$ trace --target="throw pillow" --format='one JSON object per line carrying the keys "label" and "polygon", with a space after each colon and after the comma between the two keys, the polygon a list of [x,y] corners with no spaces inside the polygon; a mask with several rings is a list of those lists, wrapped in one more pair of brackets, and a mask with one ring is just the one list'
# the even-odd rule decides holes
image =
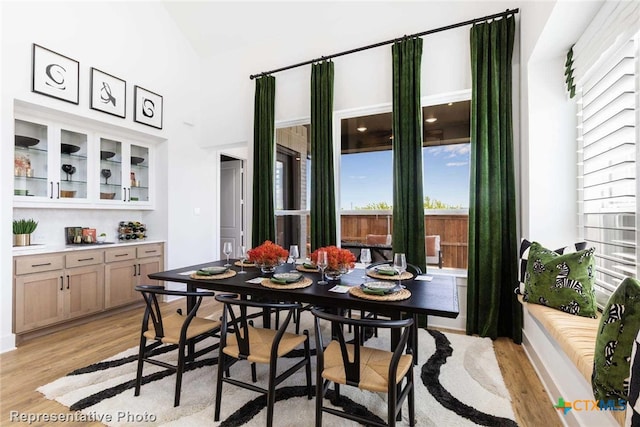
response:
{"label": "throw pillow", "polygon": [[637,335],[640,328],[640,283],[637,279],[625,278],[608,300],[601,317],[594,353],[594,369],[592,375],[592,384],[595,398],[607,400],[612,399],[622,399],[627,400],[629,393],[630,362],[634,339]]}
{"label": "throw pillow", "polygon": [[[525,291],[525,286],[527,265],[531,243],[528,239],[522,238],[519,250],[519,286],[513,291],[517,294],[523,295],[524,301],[528,301],[528,296]],[[559,248],[554,251],[560,255],[579,251],[587,248],[587,243],[586,241],[574,243],[573,245]]]}
{"label": "throw pillow", "polygon": [[525,281],[525,291],[528,297],[528,302],[540,304],[555,308],[571,314],[595,318],[597,311],[594,288],[595,276],[594,255],[595,248],[586,249],[573,253],[561,255],[554,251],[545,248],[534,241],[529,249],[529,256]]}

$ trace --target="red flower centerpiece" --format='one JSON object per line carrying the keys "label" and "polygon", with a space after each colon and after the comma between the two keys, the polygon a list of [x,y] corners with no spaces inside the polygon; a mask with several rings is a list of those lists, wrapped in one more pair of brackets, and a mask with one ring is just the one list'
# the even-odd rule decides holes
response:
{"label": "red flower centerpiece", "polygon": [[327,252],[327,258],[328,262],[325,273],[329,280],[335,280],[339,279],[341,275],[346,273],[355,267],[356,256],[348,250],[339,248],[335,246],[328,246],[326,247],[319,248],[311,254],[311,259],[316,266],[317,264],[318,256],[318,252],[323,251]]}
{"label": "red flower centerpiece", "polygon": [[284,262],[288,256],[288,251],[271,241],[267,240],[262,244],[255,248],[248,250],[247,253],[249,262],[254,263],[260,267],[263,273],[269,273],[274,271],[276,267]]}

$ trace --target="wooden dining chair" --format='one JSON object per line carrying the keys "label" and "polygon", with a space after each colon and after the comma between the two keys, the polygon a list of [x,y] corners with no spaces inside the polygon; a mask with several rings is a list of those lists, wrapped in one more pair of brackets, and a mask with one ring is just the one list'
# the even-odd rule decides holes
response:
{"label": "wooden dining chair", "polygon": [[[140,285],[135,287],[135,290],[141,293],[146,305],[142,321],[137,371],[134,396],[139,396],[142,382],[143,366],[145,362],[166,368],[176,372],[176,380],[174,400],[174,407],[180,404],[181,385],[183,372],[193,364],[197,358],[212,351],[219,346],[219,335],[221,323],[219,320],[213,320],[196,316],[198,310],[204,297],[214,297],[214,292],[195,292],[172,290],[166,290],[163,286],[149,285]],[[178,296],[188,298],[193,298],[195,302],[192,309],[185,315],[180,308],[175,314],[163,315],[158,300],[158,295]],[[154,358],[156,354],[155,349],[163,344],[176,345],[178,350],[178,359],[175,365]],[[195,344],[209,337],[215,337],[215,342],[191,354],[186,353],[187,344]],[[152,340],[151,344],[147,345],[147,340]]]}
{"label": "wooden dining chair", "polygon": [[[413,318],[401,320],[357,319],[337,315],[313,308],[317,352],[316,381],[316,427],[322,426],[323,412],[325,412],[366,425],[387,426],[395,426],[397,420],[401,420],[401,409],[405,400],[408,400],[409,422],[411,427],[415,425],[413,362],[412,347],[409,339]],[[387,393],[387,424],[382,423],[355,413],[348,413],[331,406],[324,406],[323,400],[332,382],[334,386],[335,400],[340,398],[340,385],[354,386],[364,391],[383,393]],[[373,328],[400,329],[400,340],[391,351],[359,344],[365,328]],[[320,325],[321,320],[331,322],[331,329],[335,335],[329,343],[325,346]],[[353,327],[353,340],[348,342],[343,333],[345,324]]]}
{"label": "wooden dining chair", "polygon": [[[305,329],[302,335],[286,332],[294,311],[300,308],[302,304],[296,303],[272,302],[238,299],[236,295],[216,295],[216,300],[224,304],[220,344],[214,421],[219,421],[220,415],[223,383],[227,383],[257,392],[265,394],[267,398],[267,427],[273,425],[276,386],[305,366],[308,399],[312,398],[309,332]],[[279,313],[287,313],[276,330],[254,327],[246,309],[254,307],[261,310],[272,310]],[[252,384],[230,377],[230,369],[237,361],[246,360],[251,364]],[[290,353],[301,345],[305,346],[303,359],[278,375],[278,359]],[[256,364],[265,364],[269,366],[267,388],[257,386]]]}

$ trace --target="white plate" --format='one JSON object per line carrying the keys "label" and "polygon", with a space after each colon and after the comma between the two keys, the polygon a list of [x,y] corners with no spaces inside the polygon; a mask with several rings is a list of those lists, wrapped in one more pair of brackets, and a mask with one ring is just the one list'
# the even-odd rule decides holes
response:
{"label": "white plate", "polygon": [[302,274],[293,272],[290,272],[286,273],[277,273],[273,275],[274,278],[280,280],[284,280],[288,282],[294,282],[299,280],[302,278]]}
{"label": "white plate", "polygon": [[368,288],[368,289],[375,290],[380,290],[389,291],[397,287],[397,283],[393,282],[383,282],[377,281],[379,282],[367,282],[362,285]]}

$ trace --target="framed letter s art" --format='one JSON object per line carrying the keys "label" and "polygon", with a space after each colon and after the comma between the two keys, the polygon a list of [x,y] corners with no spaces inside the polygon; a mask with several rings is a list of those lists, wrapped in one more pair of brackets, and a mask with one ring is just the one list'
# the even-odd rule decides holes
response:
{"label": "framed letter s art", "polygon": [[63,100],[75,104],[79,104],[79,62],[33,43],[32,64],[32,91],[38,93]]}
{"label": "framed letter s art", "polygon": [[134,86],[134,121],[140,123],[160,129],[162,129],[163,111],[163,97],[157,94],[138,86]]}

